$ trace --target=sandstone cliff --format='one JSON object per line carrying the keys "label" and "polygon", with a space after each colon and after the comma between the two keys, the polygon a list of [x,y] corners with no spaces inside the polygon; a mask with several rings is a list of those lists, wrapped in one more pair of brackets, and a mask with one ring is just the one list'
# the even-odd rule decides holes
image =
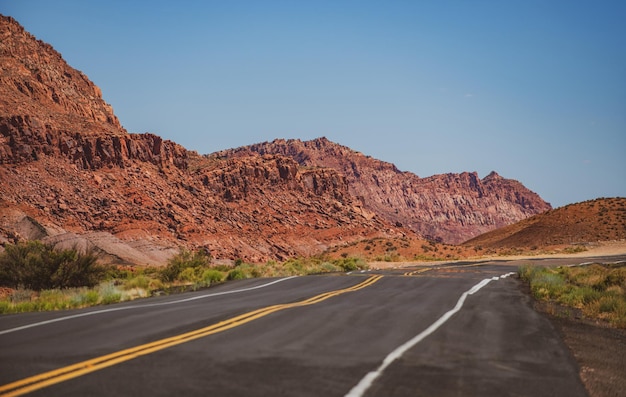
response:
{"label": "sandstone cliff", "polygon": [[109,164],[120,166],[128,165],[129,160],[136,159],[164,166],[171,165],[181,168],[186,167],[186,151],[180,146],[151,134],[128,134],[121,126],[110,105],[103,101],[101,91],[84,74],[70,67],[51,46],[36,39],[19,25],[14,19],[0,15],[0,63],[2,67],[0,78],[0,164],[7,164],[34,161],[43,155],[65,157],[82,168],[96,169]]}
{"label": "sandstone cliff", "polygon": [[391,225],[364,210],[351,198],[345,176],[331,169],[305,169],[290,158],[278,155],[260,156],[230,160],[205,158],[152,134],[129,134],[123,129],[99,90],[84,74],[70,67],[51,46],[35,39],[11,18],[0,16],[0,61],[2,65],[0,94],[0,216],[8,214],[0,226],[0,243],[25,238],[41,238],[56,242],[90,244],[100,249],[110,260],[125,263],[161,263],[179,246],[208,248],[217,259],[242,259],[255,262],[318,253],[330,246],[369,237],[403,235],[406,231]]}
{"label": "sandstone cliff", "polygon": [[324,139],[306,142],[281,140],[204,156],[152,134],[131,134],[124,130],[98,89],[84,74],[70,67],[52,47],[36,39],[11,18],[0,16],[0,192],[0,244],[30,238],[46,239],[55,243],[96,246],[111,262],[160,264],[180,246],[208,248],[216,259],[242,259],[255,262],[319,253],[330,247],[377,237],[416,238],[415,231],[431,238],[455,242],[540,211],[548,205],[518,183],[493,174],[481,180],[474,174],[436,176],[423,179]]}
{"label": "sandstone cliff", "polygon": [[518,221],[550,209],[550,205],[517,181],[504,178],[493,172],[481,180],[476,173],[446,174],[422,178],[412,173],[399,171],[394,165],[369,157],[323,138],[310,141],[290,140],[276,140],[221,152],[215,155],[236,158],[256,153],[263,154],[279,154],[291,157],[303,166],[331,168],[346,176],[351,194],[360,201],[363,208],[379,215],[392,223],[406,226],[428,239],[450,243],[459,243],[480,234]]}

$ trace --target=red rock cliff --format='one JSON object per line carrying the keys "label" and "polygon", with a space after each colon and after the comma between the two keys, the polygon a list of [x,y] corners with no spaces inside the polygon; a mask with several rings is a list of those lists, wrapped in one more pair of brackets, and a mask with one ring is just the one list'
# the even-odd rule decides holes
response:
{"label": "red rock cliff", "polygon": [[304,166],[331,168],[346,176],[350,193],[360,201],[364,208],[378,214],[390,222],[407,226],[426,238],[451,243],[458,243],[493,229],[510,224],[550,209],[551,205],[517,181],[503,178],[494,172],[481,180],[476,173],[446,174],[422,178],[412,173],[400,171],[392,164],[372,158],[323,138],[307,141],[279,139],[242,148],[220,152],[222,156],[237,157],[252,152],[290,156]]}
{"label": "red rock cliff", "polygon": [[[16,224],[43,225],[35,238],[73,239],[84,238],[108,253],[115,260],[137,263],[164,262],[150,255],[161,246],[206,247],[219,259],[242,259],[256,262],[318,253],[330,246],[369,237],[399,235],[405,232],[364,210],[351,196],[345,176],[332,169],[305,169],[289,157],[278,155],[262,156],[254,152],[245,157],[226,160],[209,156],[203,157],[152,134],[129,134],[122,127],[96,86],[82,73],[71,68],[51,46],[37,40],[12,19],[0,16],[0,59],[2,66],[0,93],[0,219],[17,219]],[[14,238],[23,226],[0,221],[0,244]],[[2,211],[13,214],[4,218]]]}
{"label": "red rock cliff", "polygon": [[42,155],[61,155],[83,168],[95,169],[110,164],[121,166],[128,165],[128,160],[135,159],[165,166],[170,164],[183,169],[186,165],[186,151],[180,146],[151,134],[128,134],[121,126],[110,105],[103,100],[100,89],[82,73],[69,66],[53,47],[36,39],[19,25],[14,19],[0,15],[0,63],[2,67],[0,80],[0,163],[7,164],[33,161]]}

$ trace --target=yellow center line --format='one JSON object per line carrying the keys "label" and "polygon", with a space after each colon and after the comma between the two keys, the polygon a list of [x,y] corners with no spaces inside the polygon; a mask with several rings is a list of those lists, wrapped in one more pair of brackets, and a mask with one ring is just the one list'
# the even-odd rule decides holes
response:
{"label": "yellow center line", "polygon": [[417,270],[404,273],[405,276],[411,276],[428,271],[435,269],[432,267],[427,267],[425,268],[419,269]]}
{"label": "yellow center line", "polygon": [[413,276],[427,271],[434,270],[450,269],[457,268],[474,267],[486,265],[483,263],[475,263],[477,264],[466,265],[468,264],[460,265],[454,265],[435,267],[430,267],[422,268],[417,270],[405,272],[403,275],[406,276]]}
{"label": "yellow center line", "polygon": [[3,397],[22,395],[37,390],[127,361],[177,345],[224,331],[239,326],[281,310],[315,304],[335,296],[365,288],[380,280],[383,276],[372,276],[360,283],[348,288],[328,292],[297,302],[269,306],[248,312],[200,329],[123,350],[36,375],[4,385],[0,386],[0,392]]}

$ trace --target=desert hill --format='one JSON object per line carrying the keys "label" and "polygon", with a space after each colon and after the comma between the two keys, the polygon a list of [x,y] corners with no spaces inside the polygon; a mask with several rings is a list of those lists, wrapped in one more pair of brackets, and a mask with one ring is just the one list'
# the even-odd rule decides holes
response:
{"label": "desert hill", "polygon": [[52,47],[36,39],[10,17],[0,17],[0,60],[2,64],[0,101],[0,242],[36,238],[67,244],[95,245],[113,261],[131,263],[161,263],[179,246],[207,248],[217,258],[242,259],[254,262],[315,253],[337,243],[366,237],[402,235],[409,231],[390,224],[361,208],[349,194],[345,177],[330,169],[304,169],[288,157],[270,155],[236,159],[206,159],[172,142],[151,134],[130,134],[123,129],[99,90],[84,74],[70,67]]}
{"label": "desert hill", "polygon": [[578,244],[602,241],[626,240],[626,198],[601,198],[565,206],[542,213],[508,226],[483,234],[464,243],[465,246],[481,246],[487,248],[529,248],[533,249],[559,245]]}
{"label": "desert hill", "polygon": [[216,259],[242,259],[253,262],[315,254],[335,246],[368,239],[389,238],[460,240],[549,209],[549,205],[515,181],[507,180],[494,173],[480,180],[475,173],[452,174],[423,178],[398,171],[392,164],[381,162],[322,138],[308,142],[279,140],[204,156],[150,133],[130,134],[118,122],[110,105],[103,100],[100,90],[82,73],[69,66],[51,46],[36,39],[11,18],[0,16],[0,196],[0,243],[36,238],[60,244],[94,246],[113,263],[160,264],[180,246],[208,249]]}

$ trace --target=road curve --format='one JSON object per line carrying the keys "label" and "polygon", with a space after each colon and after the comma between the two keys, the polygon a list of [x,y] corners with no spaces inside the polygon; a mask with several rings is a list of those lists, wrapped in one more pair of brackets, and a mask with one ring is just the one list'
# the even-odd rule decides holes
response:
{"label": "road curve", "polygon": [[[285,280],[242,280],[195,293],[136,301],[104,308],[60,312],[0,316],[0,394],[17,390],[2,388],[20,380],[111,354],[202,330],[255,311],[264,314],[223,330],[134,357],[115,364],[33,390],[32,395],[61,396],[110,395],[135,395],[314,396],[344,396],[349,394],[366,396],[467,395],[586,396],[575,363],[549,322],[534,311],[515,277],[499,278],[516,268],[500,262],[487,262],[478,266],[437,269],[406,276],[407,270],[386,271],[382,278],[372,277],[372,273],[331,276],[298,277]],[[364,378],[381,368],[386,358],[415,338],[420,340],[406,348],[382,369],[366,387],[358,388]],[[75,316],[61,321],[49,321],[68,316]],[[267,307],[281,307],[269,313]],[[483,281],[480,289],[468,294]]]}

